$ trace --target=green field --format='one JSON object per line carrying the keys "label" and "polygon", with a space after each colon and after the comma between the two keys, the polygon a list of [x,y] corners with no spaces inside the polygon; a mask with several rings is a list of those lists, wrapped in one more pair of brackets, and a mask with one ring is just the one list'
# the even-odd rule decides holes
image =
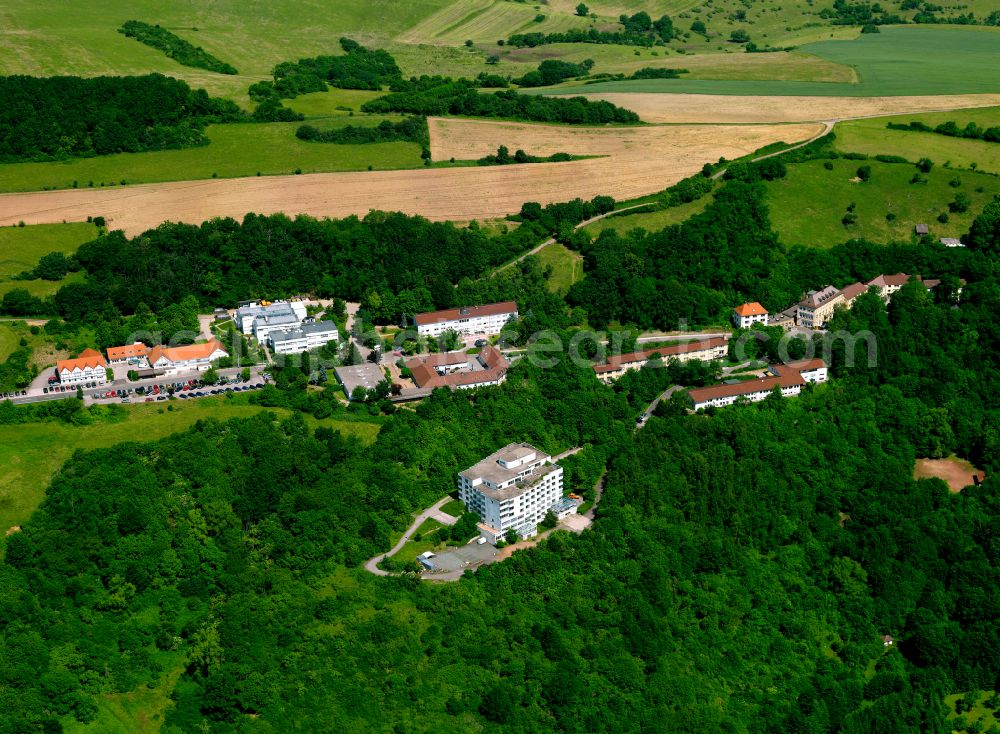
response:
{"label": "green field", "polygon": [[[75,450],[109,447],[124,441],[153,440],[188,428],[200,419],[211,418],[222,420],[252,415],[264,409],[247,403],[246,396],[234,398],[205,398],[187,401],[169,401],[170,410],[162,403],[126,405],[126,420],[119,422],[99,422],[86,426],[73,426],[61,423],[45,422],[16,425],[0,425],[0,464],[6,468],[0,476],[0,530],[23,523],[39,504],[52,477]],[[329,426],[344,433],[358,436],[365,443],[373,442],[380,428],[379,424],[335,419],[319,421],[307,417],[308,424]],[[288,415],[288,410],[268,409],[280,415]]]}
{"label": "green field", "polygon": [[15,351],[18,346],[20,337],[9,325],[0,323],[0,362],[4,361]]}
{"label": "green field", "polygon": [[[990,93],[1000,92],[1000,66],[996,62],[996,50],[1000,41],[1000,30],[989,28],[968,28],[907,26],[884,28],[880,34],[865,34],[854,40],[821,41],[803,46],[799,50],[834,63],[854,66],[860,80],[856,83],[825,83],[805,81],[718,81],[689,79],[609,82],[585,86],[587,92],[645,92],[772,96],[781,95],[828,96],[879,96]],[[540,93],[566,93],[566,89],[555,88]]]}
{"label": "green field", "polygon": [[[863,238],[875,242],[910,241],[915,223],[927,223],[934,237],[959,237],[967,232],[973,219],[1000,189],[1000,178],[964,170],[950,170],[938,165],[929,173],[925,184],[908,183],[917,170],[914,165],[847,160],[832,161],[833,170],[825,170],[824,161],[815,160],[789,166],[786,178],[766,183],[771,220],[783,243],[820,247],[829,247],[853,238]],[[971,205],[966,213],[950,213],[947,224],[938,223],[937,218],[960,191],[970,196]],[[873,178],[867,183],[852,182],[860,165],[871,165]],[[851,203],[856,204],[857,223],[845,227],[841,221]],[[888,221],[885,216],[890,212],[896,215],[895,221]],[[952,179],[962,182],[958,188],[950,186]]]}
{"label": "green field", "polygon": [[540,260],[543,270],[551,266],[552,272],[547,284],[549,290],[556,293],[565,294],[574,283],[583,277],[583,265],[581,256],[573,252],[560,243],[555,243],[542,248],[535,256]]}
{"label": "green field", "polygon": [[889,122],[907,123],[915,119],[932,126],[951,120],[963,127],[969,122],[975,122],[983,127],[1000,126],[1000,108],[985,108],[978,110],[962,110],[941,113],[913,114],[898,117],[865,119],[840,123],[836,129],[837,139],[835,145],[840,150],[872,154],[900,155],[912,159],[926,156],[940,164],[950,161],[953,166],[967,168],[975,163],[979,170],[1000,173],[1000,144],[971,139],[955,138],[931,133],[891,130],[885,126]]}
{"label": "green field", "polygon": [[[72,73],[80,75],[166,73],[230,98],[244,98],[248,84],[268,76],[272,67],[279,62],[322,54],[339,53],[338,39],[346,33],[371,44],[388,43],[393,37],[448,4],[448,0],[377,0],[328,2],[324,0],[280,0],[267,4],[224,0],[202,3],[185,0],[168,3],[146,0],[87,1],[62,4],[58,12],[31,0],[8,0],[3,7],[4,44],[0,44],[0,69],[5,73],[44,75]],[[216,74],[180,65],[157,50],[125,37],[115,30],[129,18],[158,23],[214,55],[233,64],[240,72],[239,77]]]}
{"label": "green field", "polygon": [[444,505],[441,508],[444,513],[456,517],[460,517],[465,511],[465,505],[459,500],[455,499],[450,501]]}
{"label": "green field", "polygon": [[56,251],[68,254],[75,252],[80,245],[94,238],[98,231],[94,225],[86,223],[70,223],[66,224],[38,225],[22,227],[0,227],[0,298],[10,290],[22,288],[39,297],[51,296],[62,284],[81,279],[83,273],[71,273],[62,281],[31,280],[27,281],[10,280],[12,276],[33,268],[44,254]]}
{"label": "green field", "polygon": [[613,229],[622,234],[638,228],[651,232],[659,231],[669,226],[680,223],[703,210],[711,202],[711,197],[706,196],[698,200],[657,211],[632,214],[627,213],[620,216],[608,217],[592,224],[584,228],[587,233],[596,236],[601,232],[608,229]]}
{"label": "green field", "polygon": [[[304,173],[328,171],[347,171],[411,168],[423,166],[420,144],[399,142],[353,145],[325,144],[306,142],[294,137],[300,122],[287,123],[253,123],[208,126],[207,133],[210,143],[204,147],[137,153],[128,153],[41,163],[16,163],[0,166],[0,192],[39,190],[45,188],[70,188],[75,180],[81,188],[93,181],[95,187],[115,184],[123,180],[130,184],[166,181],[249,176],[294,173],[298,168]],[[386,118],[378,116],[350,117],[343,115],[310,121],[314,126],[322,128],[346,125],[374,125]],[[306,106],[319,104],[310,99]]]}

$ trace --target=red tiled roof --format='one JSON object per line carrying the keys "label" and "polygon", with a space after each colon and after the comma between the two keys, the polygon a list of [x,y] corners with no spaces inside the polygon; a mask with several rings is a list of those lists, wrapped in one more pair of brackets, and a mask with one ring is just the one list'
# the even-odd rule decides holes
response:
{"label": "red tiled roof", "polygon": [[[504,375],[509,367],[509,363],[499,350],[491,346],[486,346],[477,356],[484,369],[454,372],[446,375],[440,375],[434,370],[432,357],[440,357],[444,355],[431,355],[429,357],[412,359],[404,364],[410,371],[417,388],[455,387],[494,382]],[[463,362],[468,360],[469,355],[458,352],[463,358]],[[453,361],[449,364],[458,364]]]}
{"label": "red tiled roof", "polygon": [[718,398],[739,396],[764,391],[771,391],[775,386],[786,387],[806,384],[801,372],[814,370],[826,366],[825,360],[817,359],[800,360],[780,365],[773,366],[772,370],[778,374],[773,377],[760,378],[731,384],[725,384],[688,390],[689,394],[695,404]]}
{"label": "red tiled roof", "polygon": [[227,353],[222,343],[215,338],[205,343],[174,347],[155,346],[148,352],[148,362],[153,366],[162,356],[171,362],[179,362],[206,358],[216,351],[220,350]]}
{"label": "red tiled roof", "polygon": [[71,372],[77,369],[95,368],[100,366],[104,367],[108,366],[104,357],[99,351],[89,348],[81,352],[77,358],[57,361],[57,372],[69,371]]}
{"label": "red tiled roof", "polygon": [[135,357],[146,356],[148,349],[145,344],[137,341],[136,343],[119,347],[111,347],[107,349],[108,360],[115,361]]}
{"label": "red tiled roof", "polygon": [[414,323],[419,326],[455,320],[462,318],[471,318],[514,313],[518,311],[516,302],[509,301],[505,302],[444,310],[414,315]]}
{"label": "red tiled roof", "polygon": [[734,309],[734,310],[737,315],[741,317],[761,315],[765,315],[769,313],[760,303],[756,302],[742,304]]}
{"label": "red tiled roof", "polygon": [[710,349],[726,345],[727,339],[720,337],[713,337],[708,339],[653,348],[640,351],[610,356],[606,363],[593,366],[594,371],[600,374],[621,369],[624,365],[647,361],[655,355],[659,355],[665,359],[682,354]]}
{"label": "red tiled roof", "polygon": [[785,375],[751,380],[730,384],[725,384],[702,388],[689,389],[689,394],[696,405],[711,399],[744,395],[762,391],[770,391],[776,386],[787,387],[804,384],[803,378],[796,372]]}
{"label": "red tiled roof", "polygon": [[845,300],[849,302],[854,300],[858,296],[867,291],[869,286],[860,282],[856,282],[849,285],[842,289],[841,293],[843,294]]}

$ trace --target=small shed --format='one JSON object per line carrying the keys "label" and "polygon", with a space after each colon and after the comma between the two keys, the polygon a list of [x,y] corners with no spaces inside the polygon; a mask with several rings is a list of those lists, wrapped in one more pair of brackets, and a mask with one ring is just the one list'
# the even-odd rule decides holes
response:
{"label": "small shed", "polygon": [[433,552],[428,551],[421,554],[417,557],[417,561],[427,570],[433,570],[435,566],[432,560],[435,556]]}
{"label": "small shed", "polygon": [[940,238],[940,244],[944,245],[944,246],[953,248],[960,247],[964,247],[964,245],[959,238],[950,238],[944,237],[946,238]]}
{"label": "small shed", "polygon": [[919,223],[915,225],[914,230],[916,235],[924,235],[929,234],[929,228],[927,224]]}
{"label": "small shed", "polygon": [[883,647],[891,647],[894,643],[894,638],[890,635],[882,635]]}

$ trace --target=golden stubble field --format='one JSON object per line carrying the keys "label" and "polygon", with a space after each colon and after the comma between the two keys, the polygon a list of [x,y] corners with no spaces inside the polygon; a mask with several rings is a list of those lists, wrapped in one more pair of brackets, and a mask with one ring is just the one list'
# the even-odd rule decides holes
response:
{"label": "golden stubble field", "polygon": [[695,94],[642,93],[568,94],[604,101],[635,111],[644,122],[682,124],[699,123],[783,123],[848,119],[915,112],[927,112],[1000,105],[1000,94],[983,94],[916,96],[862,97],[772,96],[765,97]]}
{"label": "golden stubble field", "polygon": [[339,217],[377,210],[400,211],[433,219],[461,221],[502,217],[518,211],[525,200],[547,203],[606,195],[622,200],[655,193],[698,171],[705,162],[737,158],[776,141],[792,143],[809,139],[823,130],[820,124],[718,126],[708,125],[620,128],[576,128],[453,119],[431,119],[432,151],[435,160],[478,158],[502,145],[540,155],[562,152],[603,157],[560,163],[278,176],[162,183],[100,190],[86,189],[0,195],[0,225],[83,221],[89,216],[105,216],[110,227],[133,235],[167,221],[198,223],[213,217],[241,217],[248,212]]}

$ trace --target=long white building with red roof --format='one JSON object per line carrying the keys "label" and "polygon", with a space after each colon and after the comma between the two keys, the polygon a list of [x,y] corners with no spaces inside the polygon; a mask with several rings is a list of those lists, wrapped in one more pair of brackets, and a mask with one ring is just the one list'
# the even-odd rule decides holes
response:
{"label": "long white building with red roof", "polygon": [[695,410],[708,407],[723,407],[731,405],[742,399],[751,402],[761,401],[768,397],[776,387],[780,389],[782,396],[791,397],[798,395],[805,384],[826,382],[828,375],[827,365],[824,360],[816,358],[796,361],[770,367],[773,376],[688,390]]}
{"label": "long white building with red roof", "polygon": [[456,308],[414,315],[414,322],[419,336],[439,336],[450,330],[463,335],[473,335],[477,334],[490,335],[499,334],[508,322],[518,317],[518,305],[512,301]]}
{"label": "long white building with red roof", "polygon": [[168,375],[184,372],[207,371],[213,362],[229,355],[222,343],[213,338],[210,342],[174,347],[157,346],[150,349],[148,356],[149,365],[154,369],[161,370]]}

